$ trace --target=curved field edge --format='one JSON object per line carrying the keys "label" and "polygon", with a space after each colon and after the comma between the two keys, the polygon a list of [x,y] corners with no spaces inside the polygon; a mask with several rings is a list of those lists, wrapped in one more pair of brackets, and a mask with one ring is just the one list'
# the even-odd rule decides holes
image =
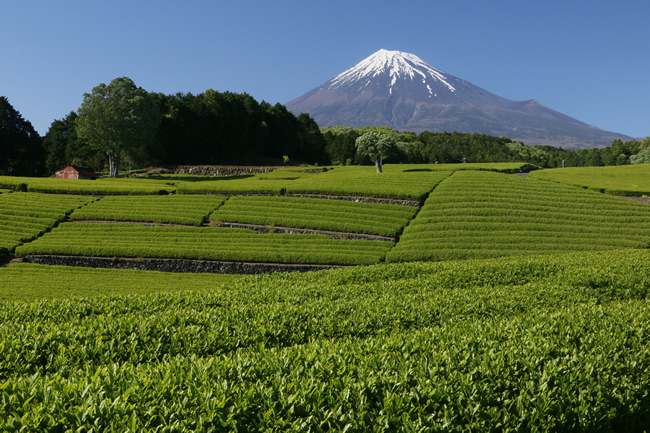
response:
{"label": "curved field edge", "polygon": [[[379,265],[305,274],[279,274],[240,278],[225,286],[201,287],[186,293],[4,303],[0,313],[0,342],[3,348],[1,428],[5,430],[111,429],[120,430],[242,429],[248,431],[284,430],[410,431],[527,430],[534,425],[537,431],[638,431],[650,421],[648,387],[650,383],[650,313],[647,303],[650,280],[650,253],[640,250],[621,250],[612,252],[452,262]],[[19,266],[27,284],[33,267]]]}
{"label": "curved field edge", "polygon": [[529,176],[538,179],[542,179],[575,186],[612,195],[633,196],[650,196],[650,164],[635,165],[599,167],[578,167],[559,169],[548,169],[531,172]]}

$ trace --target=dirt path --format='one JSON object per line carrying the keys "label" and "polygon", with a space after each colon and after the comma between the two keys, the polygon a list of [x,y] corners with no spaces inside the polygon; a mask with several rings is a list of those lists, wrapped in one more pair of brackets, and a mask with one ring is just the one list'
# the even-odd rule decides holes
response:
{"label": "dirt path", "polygon": [[650,197],[645,197],[625,196],[615,196],[617,197],[631,200],[636,201],[640,203],[646,204],[650,204]]}

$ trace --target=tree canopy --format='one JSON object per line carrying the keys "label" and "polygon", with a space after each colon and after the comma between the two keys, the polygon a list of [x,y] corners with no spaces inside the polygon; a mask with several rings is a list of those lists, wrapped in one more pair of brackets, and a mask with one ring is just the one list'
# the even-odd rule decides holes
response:
{"label": "tree canopy", "polygon": [[32,176],[42,174],[44,165],[45,153],[41,145],[41,139],[29,121],[25,120],[17,110],[11,105],[6,97],[0,96],[0,175],[13,175]]}
{"label": "tree canopy", "polygon": [[86,93],[81,106],[78,110],[79,116],[76,121],[78,135],[96,149],[107,154],[109,165],[109,175],[117,178],[122,153],[136,155],[153,140],[156,135],[161,119],[160,111],[149,94],[141,88],[136,87],[133,81],[126,77],[114,79],[109,85],[101,84],[93,89],[91,94]]}
{"label": "tree canopy", "polygon": [[367,132],[356,139],[355,144],[357,151],[360,155],[369,157],[376,164],[377,173],[382,173],[382,160],[388,157],[395,148],[396,144],[395,140],[390,136],[386,134],[378,132]]}

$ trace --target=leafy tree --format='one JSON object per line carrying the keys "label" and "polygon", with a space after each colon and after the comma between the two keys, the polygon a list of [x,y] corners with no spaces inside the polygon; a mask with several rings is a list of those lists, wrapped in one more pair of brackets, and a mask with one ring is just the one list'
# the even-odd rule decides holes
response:
{"label": "leafy tree", "polygon": [[646,164],[650,163],[650,137],[646,137],[645,139],[641,141],[640,145],[647,146],[640,151],[635,155],[630,156],[630,162],[633,164]]}
{"label": "leafy tree", "polygon": [[13,175],[32,176],[42,174],[44,166],[45,153],[41,145],[41,139],[29,121],[26,121],[10,103],[4,95],[0,99],[0,175]]}
{"label": "leafy tree", "polygon": [[80,138],[87,140],[90,145],[107,155],[109,163],[109,173],[111,177],[117,177],[119,172],[119,165],[122,152],[137,155],[139,150],[150,142],[156,135],[161,119],[160,111],[149,94],[141,88],[136,87],[133,81],[126,77],[114,79],[109,85],[101,84],[93,89],[91,94],[85,93],[82,105],[78,110],[79,116],[76,121],[77,131]]}
{"label": "leafy tree", "polygon": [[79,139],[76,129],[76,120],[78,116],[75,112],[70,112],[65,118],[53,121],[47,133],[43,139],[43,147],[47,153],[46,166],[47,172],[52,173],[59,169],[71,165],[83,165],[91,167],[96,171],[100,171],[104,166],[106,162],[106,158],[103,154],[95,152],[93,148],[84,141]]}
{"label": "leafy tree", "polygon": [[375,162],[377,173],[382,173],[382,160],[388,157],[391,153],[395,151],[396,143],[392,137],[383,133],[377,132],[367,132],[356,139],[355,144],[359,155],[368,156],[371,160]]}

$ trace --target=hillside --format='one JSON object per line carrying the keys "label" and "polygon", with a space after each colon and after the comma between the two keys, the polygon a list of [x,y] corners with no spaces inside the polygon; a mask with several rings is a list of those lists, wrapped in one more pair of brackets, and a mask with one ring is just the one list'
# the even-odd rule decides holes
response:
{"label": "hillside", "polygon": [[[23,179],[28,189],[68,192],[71,185],[78,194],[86,186],[89,193],[114,192],[120,195],[79,197],[31,192],[0,195],[4,225],[0,248],[31,261],[67,264],[76,262],[106,266],[165,269],[163,259],[225,262],[220,272],[266,272],[270,265],[281,265],[278,270],[308,269],[304,266],[345,266],[374,264],[386,261],[441,260],[622,248],[645,248],[650,242],[650,207],[570,186],[479,169],[516,170],[516,165],[433,164],[428,166],[390,165],[382,176],[372,172],[371,167],[339,167],[328,170],[281,169],[269,174],[225,177],[158,176],[153,179],[73,182]],[[160,188],[177,192],[173,195],[160,195]],[[236,262],[267,265],[231,266]],[[133,259],[117,263],[113,258]],[[60,210],[53,214],[55,202]],[[137,195],[121,195],[126,191]]]}
{"label": "hillside", "polygon": [[640,431],[650,423],[650,371],[648,291],[650,287],[650,206],[555,181],[514,175],[520,164],[464,164],[388,165],[380,175],[371,167],[285,168],[263,174],[225,177],[159,176],[143,179],[61,182],[57,179],[0,178],[0,256],[25,259],[0,268],[1,431],[131,430],[144,431],[406,431]]}

